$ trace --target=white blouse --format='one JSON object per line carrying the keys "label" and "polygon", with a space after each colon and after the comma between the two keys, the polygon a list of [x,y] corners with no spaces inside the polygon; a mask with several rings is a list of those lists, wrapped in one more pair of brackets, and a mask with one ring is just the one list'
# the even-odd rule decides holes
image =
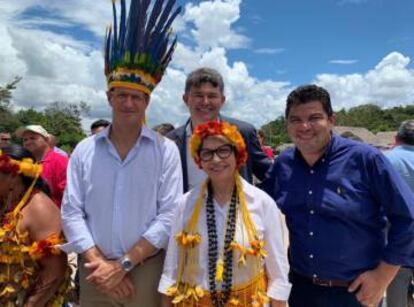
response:
{"label": "white blouse", "polygon": [[[284,245],[284,240],[282,216],[274,201],[264,192],[242,179],[242,183],[246,198],[248,209],[260,240],[265,240],[265,249],[268,255],[264,258],[263,263],[268,280],[267,296],[276,300],[287,300],[290,293],[291,285],[288,280],[288,272],[289,268]],[[176,283],[180,247],[176,244],[175,235],[183,230],[192,214],[196,200],[200,192],[201,187],[199,186],[183,195],[180,200],[179,206],[172,224],[172,234],[170,238],[163,271],[158,290],[165,294],[168,288]],[[200,213],[198,224],[198,232],[202,238],[199,246],[198,261],[198,271],[197,284],[205,290],[209,290],[208,257],[208,241],[205,204]],[[233,259],[233,287],[248,283],[253,277],[249,269],[257,260],[250,256],[246,257],[246,265],[238,265],[239,252],[235,251]],[[219,256],[223,253],[224,237],[226,229],[226,216],[228,209],[228,205],[221,205],[214,201]],[[240,244],[244,243],[245,248],[249,246],[247,235],[241,226],[242,220],[240,209],[238,210],[236,227],[235,240]],[[219,290],[221,285],[216,285]]]}

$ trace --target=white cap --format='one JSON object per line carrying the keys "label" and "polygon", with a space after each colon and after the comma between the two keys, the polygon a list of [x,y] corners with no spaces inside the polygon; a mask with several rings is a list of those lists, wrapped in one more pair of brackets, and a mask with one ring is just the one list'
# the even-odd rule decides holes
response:
{"label": "white cap", "polygon": [[28,131],[39,134],[45,138],[48,139],[49,137],[49,133],[40,125],[26,125],[28,126],[18,128],[15,133],[17,137],[22,138],[24,133],[27,131]]}

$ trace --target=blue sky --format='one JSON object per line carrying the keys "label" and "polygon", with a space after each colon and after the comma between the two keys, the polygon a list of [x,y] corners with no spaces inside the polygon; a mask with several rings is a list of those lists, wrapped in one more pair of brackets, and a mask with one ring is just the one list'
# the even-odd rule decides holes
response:
{"label": "blue sky", "polygon": [[[174,25],[179,41],[173,60],[163,80],[154,92],[148,114],[150,126],[166,121],[177,125],[185,121],[188,112],[181,99],[186,75],[192,70],[202,66],[209,66],[218,69],[225,79],[227,101],[223,113],[252,123],[258,127],[283,114],[285,100],[288,93],[298,85],[306,83],[316,83],[327,88],[332,95],[334,109],[348,108],[364,103],[374,103],[385,108],[414,102],[414,73],[412,61],[414,53],[414,1],[410,0],[301,0],[234,0],[178,1],[183,6],[183,13]],[[110,0],[68,0],[64,1],[46,0],[21,0],[17,1],[0,1],[0,84],[4,84],[17,75],[24,77],[14,94],[15,109],[31,107],[42,108],[57,100],[71,102],[85,101],[91,105],[91,113],[83,119],[85,127],[96,118],[110,118],[110,109],[106,101],[102,50],[105,27],[113,20]]]}
{"label": "blue sky", "polygon": [[[255,1],[243,1],[241,19],[234,25],[241,28],[246,35],[252,39],[251,43],[254,49],[265,48],[270,50],[274,48],[275,54],[256,54],[248,50],[236,50],[229,52],[229,58],[233,60],[242,59],[250,64],[252,73],[262,78],[288,80],[296,84],[309,82],[320,72],[339,74],[346,74],[366,71],[374,66],[387,54],[396,50],[413,59],[414,53],[414,1],[397,0],[336,1],[321,0],[303,1],[294,0],[284,1],[265,0]],[[349,64],[339,64],[329,63],[333,60],[356,61]]]}

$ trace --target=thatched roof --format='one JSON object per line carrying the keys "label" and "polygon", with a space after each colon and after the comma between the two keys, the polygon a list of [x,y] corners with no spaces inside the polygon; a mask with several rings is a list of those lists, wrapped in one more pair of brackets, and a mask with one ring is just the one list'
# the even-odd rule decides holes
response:
{"label": "thatched roof", "polygon": [[376,135],[376,146],[385,148],[389,148],[393,146],[395,142],[395,137],[397,133],[396,131],[388,131],[386,132],[378,132]]}
{"label": "thatched roof", "polygon": [[334,127],[334,132],[340,135],[347,134],[352,134],[360,138],[365,143],[381,148],[391,148],[394,143],[394,138],[396,134],[396,131],[379,132],[375,134],[371,132],[367,129],[362,127],[355,127],[339,126]]}
{"label": "thatched roof", "polygon": [[[361,127],[334,126],[333,131],[339,135],[344,135],[344,134],[348,137],[353,138],[355,137],[361,139],[362,142],[372,145],[378,148],[385,149],[391,148],[394,143],[394,138],[397,132],[395,131],[379,132],[375,134],[371,132],[368,129]],[[291,142],[286,144],[279,144],[276,149],[281,152],[285,150],[290,147],[295,146]]]}
{"label": "thatched roof", "polygon": [[351,133],[356,136],[360,138],[363,142],[370,144],[374,144],[376,142],[376,138],[375,134],[374,134],[367,129],[362,127],[355,127],[339,126],[335,126],[333,130],[334,130],[334,132],[340,135]]}

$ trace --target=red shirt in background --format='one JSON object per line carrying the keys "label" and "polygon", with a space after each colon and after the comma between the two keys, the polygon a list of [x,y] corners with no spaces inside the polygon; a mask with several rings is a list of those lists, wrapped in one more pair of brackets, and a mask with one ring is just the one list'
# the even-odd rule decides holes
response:
{"label": "red shirt in background", "polygon": [[263,145],[265,146],[262,146],[262,150],[270,159],[274,159],[273,152],[271,148],[272,147],[267,146]]}
{"label": "red shirt in background", "polygon": [[58,207],[60,208],[64,190],[66,185],[66,173],[68,162],[68,158],[61,155],[55,152],[50,148],[41,162],[43,168],[41,176],[47,183],[51,191],[51,197]]}

